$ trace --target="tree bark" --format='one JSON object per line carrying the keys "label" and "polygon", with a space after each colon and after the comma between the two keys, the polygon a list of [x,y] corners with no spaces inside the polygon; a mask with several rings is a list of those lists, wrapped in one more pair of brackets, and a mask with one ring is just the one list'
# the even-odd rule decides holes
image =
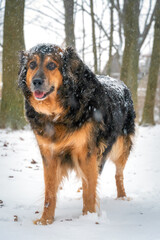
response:
{"label": "tree bark", "polygon": [[124,81],[131,91],[132,93],[132,97],[134,104],[136,112],[138,112],[137,109],[137,89],[138,85],[137,80],[138,72],[139,52],[138,46],[139,28],[139,10],[140,0],[136,0],[132,1],[128,0],[124,0],[124,14],[123,12],[124,18],[124,28],[125,42],[125,46],[123,56],[121,71],[121,75],[120,77],[122,81]]}
{"label": "tree bark", "polygon": [[114,29],[113,20],[113,0],[110,0],[110,36],[109,51],[109,57],[107,65],[107,75],[110,75],[111,74],[111,70],[112,56],[113,39],[113,33]]}
{"label": "tree bark", "polygon": [[85,60],[85,39],[86,35],[85,30],[85,24],[84,9],[84,0],[82,0],[82,32],[83,36],[82,45],[82,58],[84,62]]}
{"label": "tree bark", "polygon": [[66,46],[73,46],[71,47],[75,48],[75,42],[74,25],[74,0],[63,0],[64,4],[65,14],[65,30],[66,42]]}
{"label": "tree bark", "polygon": [[154,32],[154,39],[152,53],[150,66],[149,73],[147,88],[146,96],[145,101],[142,119],[141,124],[146,125],[153,125],[155,124],[154,117],[154,109],[156,90],[158,78],[158,76],[160,65],[160,1],[158,0],[157,0],[156,5],[155,21]]}
{"label": "tree bark", "polygon": [[23,97],[18,89],[17,79],[18,77],[18,51],[24,50],[24,34],[23,30],[24,22],[24,10],[25,0],[6,0],[5,11],[4,21],[3,40],[3,57],[2,61],[3,65],[2,76],[3,81],[2,96],[0,116],[0,127],[2,128],[9,127],[13,129],[18,129],[23,127],[25,123],[24,114],[24,108]]}
{"label": "tree bark", "polygon": [[97,50],[96,41],[95,26],[94,11],[93,0],[90,0],[91,15],[92,29],[92,39],[93,47],[94,63],[94,71],[97,75],[98,70],[97,61]]}

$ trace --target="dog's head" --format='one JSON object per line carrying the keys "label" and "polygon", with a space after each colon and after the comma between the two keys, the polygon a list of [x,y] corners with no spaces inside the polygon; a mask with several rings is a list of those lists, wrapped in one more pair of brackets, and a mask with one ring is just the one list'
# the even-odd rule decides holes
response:
{"label": "dog's head", "polygon": [[74,87],[77,81],[80,80],[80,71],[81,73],[84,65],[78,56],[72,48],[68,48],[65,50],[63,50],[59,47],[55,45],[49,44],[40,44],[26,52],[21,52],[20,61],[19,81],[19,85],[22,89],[26,99],[28,100],[37,112],[44,113],[50,115],[53,113],[59,113],[63,111],[63,108],[58,101],[59,94],[58,90],[62,85],[66,85],[68,88],[72,89],[71,92],[74,92]]}
{"label": "dog's head", "polygon": [[55,91],[62,82],[62,75],[60,71],[61,66],[60,65],[62,61],[61,60],[62,53],[63,51],[58,46],[52,45],[48,45],[40,44],[42,45],[38,45],[27,52],[21,52],[20,63],[19,81],[19,85],[22,89],[24,93],[27,98],[31,96],[32,95],[37,101],[40,100],[44,100],[51,94]]}

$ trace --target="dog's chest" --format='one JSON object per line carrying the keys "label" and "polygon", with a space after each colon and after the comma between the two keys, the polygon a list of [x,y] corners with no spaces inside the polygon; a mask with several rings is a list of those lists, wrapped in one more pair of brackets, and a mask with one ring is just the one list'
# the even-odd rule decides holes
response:
{"label": "dog's chest", "polygon": [[76,150],[74,151],[79,151],[81,150],[89,144],[91,138],[92,124],[93,123],[86,123],[84,126],[77,130],[73,131],[69,130],[65,127],[60,125],[59,126],[55,126],[53,130],[54,132],[54,140],[52,143],[54,152],[57,153],[59,153],[64,150],[68,150],[70,149],[71,151]]}
{"label": "dog's chest", "polygon": [[36,134],[37,139],[40,146],[44,149],[51,151],[53,155],[57,155],[61,156],[65,151],[71,155],[73,154],[71,153],[76,153],[80,152],[84,149],[88,148],[89,145],[91,145],[92,139],[91,135],[92,135],[93,124],[90,122],[88,122],[80,128],[74,131],[70,130],[72,129],[67,129],[64,125],[60,124],[58,125],[46,124],[44,129],[43,131],[43,135]]}

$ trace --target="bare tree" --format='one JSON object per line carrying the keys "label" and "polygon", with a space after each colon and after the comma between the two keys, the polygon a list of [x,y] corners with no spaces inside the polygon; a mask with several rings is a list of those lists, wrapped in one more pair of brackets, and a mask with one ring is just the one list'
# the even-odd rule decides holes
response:
{"label": "bare tree", "polygon": [[10,127],[13,129],[17,129],[23,127],[25,123],[24,115],[23,102],[23,98],[17,88],[17,84],[18,62],[18,51],[23,50],[24,48],[24,36],[23,32],[24,18],[24,10],[25,0],[6,0],[5,11],[4,21],[3,44],[3,70],[2,77],[3,81],[2,96],[0,116],[0,128]]}
{"label": "bare tree", "polygon": [[[61,39],[61,42],[64,42],[64,21],[65,23],[64,15],[63,0],[48,0],[40,2],[41,1],[35,0],[26,0],[26,4],[25,7],[26,11],[25,24],[28,25],[30,24],[36,26],[40,27],[43,29],[45,29],[45,31],[50,33],[53,32],[58,39]],[[41,7],[39,8],[38,9],[36,4],[41,4]],[[32,18],[31,16],[31,12],[33,16]]]}
{"label": "bare tree", "polygon": [[92,29],[92,41],[93,47],[94,63],[94,71],[96,74],[98,69],[97,62],[97,51],[96,40],[95,25],[94,9],[93,0],[90,0],[91,17]]}
{"label": "bare tree", "polygon": [[75,43],[74,26],[74,0],[63,0],[65,12],[65,28],[66,44],[68,46],[73,46],[71,47],[75,48]]}
{"label": "bare tree", "polygon": [[[140,10],[140,5],[141,1],[143,4],[143,1],[137,0],[134,1],[124,0],[123,11],[123,12],[119,15],[122,16],[123,22],[125,41],[125,46],[123,54],[123,58],[121,70],[121,80],[123,80],[127,85],[130,89],[132,93],[132,96],[137,114],[138,114],[137,105],[137,90],[138,84],[137,80],[138,74],[138,69],[140,50],[146,38],[152,23],[156,8],[153,9],[150,19],[149,20],[150,10],[150,6],[148,12],[148,13],[146,17],[144,28],[142,32],[143,33],[140,33],[139,24]],[[117,5],[116,8],[117,10]]]}
{"label": "bare tree", "polygon": [[3,8],[4,1],[2,0],[0,0],[0,47],[3,47],[3,42],[2,44],[3,36],[2,38],[3,34],[3,24],[4,10],[4,6]]}
{"label": "bare tree", "polygon": [[85,30],[85,24],[84,9],[84,0],[82,0],[82,32],[83,36],[82,45],[82,56],[83,62],[85,59],[85,39],[86,35]]}
{"label": "bare tree", "polygon": [[142,120],[141,124],[149,124],[153,125],[155,124],[154,119],[154,109],[156,90],[158,78],[158,75],[160,67],[160,1],[158,0],[157,0],[156,5],[155,21],[154,32],[154,39],[152,53],[150,67],[148,80],[147,91],[145,100],[144,109],[143,113]]}
{"label": "bare tree", "polygon": [[130,89],[132,92],[132,97],[134,102],[135,108],[136,110],[137,106],[137,78],[138,72],[139,52],[138,46],[139,28],[139,21],[140,7],[139,9],[140,4],[140,0],[131,1],[127,0],[124,0],[124,7],[123,12],[124,20],[123,24],[124,26],[125,46],[123,54],[123,58],[121,70],[121,80],[123,80]]}
{"label": "bare tree", "polygon": [[32,18],[27,19],[26,23],[29,24],[33,24],[42,28],[46,30],[47,31],[53,32],[60,38],[62,42],[60,43],[65,43],[66,46],[71,46],[75,49],[75,38],[74,29],[75,5],[74,0],[66,0],[68,1],[62,0],[47,0],[43,3],[42,1],[41,5],[41,9],[37,9],[36,4],[36,2],[39,3],[38,1],[34,1],[35,5],[31,5],[29,0],[28,0],[26,5],[26,9],[33,12],[35,17],[31,19]]}
{"label": "bare tree", "polygon": [[109,1],[110,5],[110,34],[109,49],[109,57],[107,65],[107,75],[110,75],[111,73],[111,68],[112,56],[113,40],[114,24],[113,22],[114,20],[113,12],[114,8],[114,0],[111,0]]}

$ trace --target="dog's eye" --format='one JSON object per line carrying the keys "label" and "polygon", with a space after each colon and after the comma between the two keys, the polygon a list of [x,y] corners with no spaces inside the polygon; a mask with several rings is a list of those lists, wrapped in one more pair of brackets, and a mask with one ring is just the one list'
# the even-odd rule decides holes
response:
{"label": "dog's eye", "polygon": [[55,63],[53,62],[49,62],[51,63],[48,63],[46,67],[50,70],[53,70],[57,67]]}
{"label": "dog's eye", "polygon": [[37,64],[35,61],[32,61],[29,65],[29,67],[33,70],[36,68]]}

